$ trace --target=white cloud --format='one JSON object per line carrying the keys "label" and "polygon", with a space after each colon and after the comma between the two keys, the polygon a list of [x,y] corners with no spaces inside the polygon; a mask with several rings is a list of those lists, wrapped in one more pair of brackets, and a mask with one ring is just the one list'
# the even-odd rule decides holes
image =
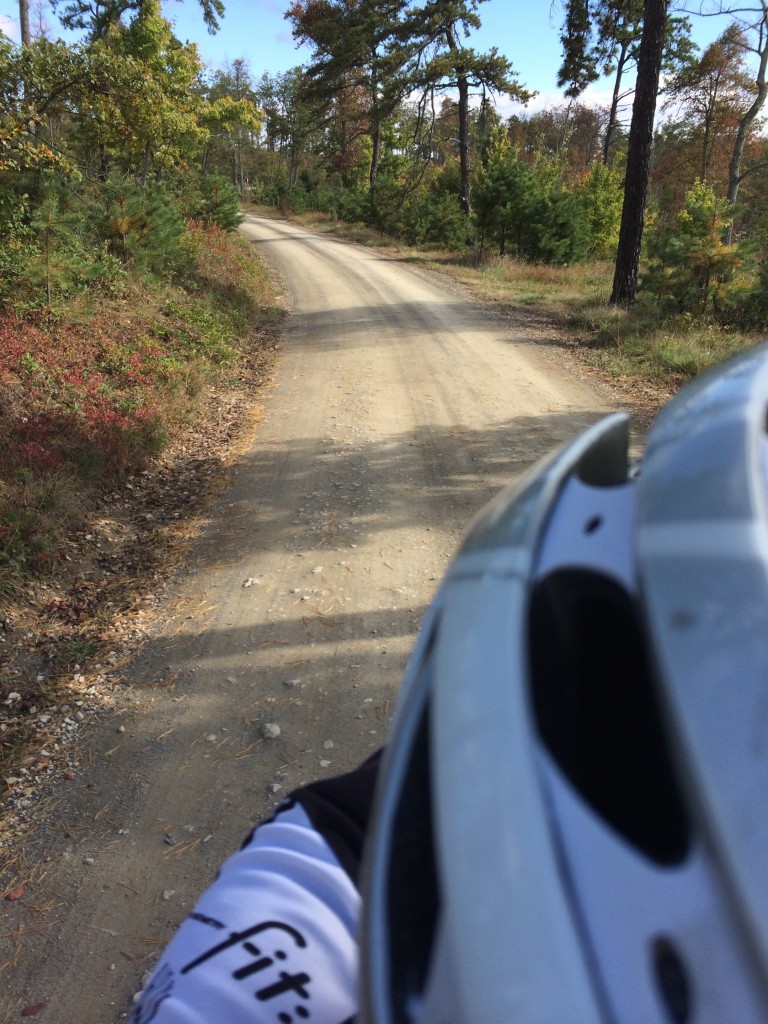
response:
{"label": "white cloud", "polygon": [[[503,119],[513,115],[522,116],[534,114],[551,108],[566,106],[569,101],[562,91],[538,92],[526,105],[506,97],[499,97],[496,101],[496,109]],[[609,108],[612,100],[612,88],[608,82],[589,85],[578,99],[579,103],[589,107]],[[619,105],[619,117],[621,121],[628,120],[631,115],[632,92]]]}
{"label": "white cloud", "polygon": [[20,42],[20,36],[18,23],[14,19],[7,15],[0,14],[0,32],[1,32],[15,42]]}

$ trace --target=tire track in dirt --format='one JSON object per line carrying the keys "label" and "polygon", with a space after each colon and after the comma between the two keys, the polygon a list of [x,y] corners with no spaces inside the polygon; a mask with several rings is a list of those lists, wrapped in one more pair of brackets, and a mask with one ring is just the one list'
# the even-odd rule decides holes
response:
{"label": "tire track in dirt", "polygon": [[556,352],[505,326],[451,288],[396,261],[286,223],[249,217],[242,229],[283,280],[290,312],[284,355],[253,446],[241,457],[234,485],[215,503],[189,564],[163,594],[163,613],[133,668],[121,707],[89,737],[77,781],[63,789],[28,853],[38,867],[26,898],[0,908],[5,932],[0,944],[5,1019],[16,1019],[22,1007],[45,1004],[40,1021],[98,1024],[122,1019],[143,975],[221,861],[294,785],[351,767],[381,744],[418,624],[468,519],[492,494],[538,457],[608,411],[605,396],[581,381]]}

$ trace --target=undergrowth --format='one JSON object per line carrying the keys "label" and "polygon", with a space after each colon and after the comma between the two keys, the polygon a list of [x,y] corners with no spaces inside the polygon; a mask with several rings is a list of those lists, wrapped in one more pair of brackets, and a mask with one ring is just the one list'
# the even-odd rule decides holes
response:
{"label": "undergrowth", "polygon": [[0,596],[9,595],[28,576],[52,570],[63,558],[62,541],[81,524],[94,493],[143,468],[196,413],[207,386],[238,370],[269,309],[270,286],[265,272],[244,239],[215,227],[191,224],[187,242],[196,255],[195,267],[181,283],[158,283],[139,276],[128,277],[119,297],[83,292],[53,309],[22,315],[7,304],[0,307],[0,435],[4,440],[0,469]]}

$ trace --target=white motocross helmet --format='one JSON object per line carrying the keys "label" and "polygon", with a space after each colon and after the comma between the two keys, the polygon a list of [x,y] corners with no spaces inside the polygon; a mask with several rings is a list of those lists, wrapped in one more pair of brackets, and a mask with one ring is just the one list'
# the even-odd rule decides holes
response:
{"label": "white motocross helmet", "polygon": [[768,348],[760,347],[715,370],[681,392],[659,416],[649,435],[639,474],[629,469],[627,417],[606,418],[503,492],[473,523],[431,607],[409,667],[380,779],[366,873],[362,935],[364,1024],[767,1024],[768,1004]]}

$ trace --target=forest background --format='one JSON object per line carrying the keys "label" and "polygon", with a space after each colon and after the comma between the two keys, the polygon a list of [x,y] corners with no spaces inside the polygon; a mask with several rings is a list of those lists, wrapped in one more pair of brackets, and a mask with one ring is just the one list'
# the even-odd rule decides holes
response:
{"label": "forest background", "polygon": [[[194,417],[211,381],[246,377],[263,342],[265,321],[275,317],[265,273],[235,230],[247,204],[372,233],[376,243],[418,248],[452,272],[484,282],[499,301],[544,302],[568,314],[593,357],[619,374],[654,375],[673,385],[760,336],[768,319],[768,147],[762,114],[768,88],[768,3],[709,6],[723,32],[701,50],[691,32],[702,11],[657,0],[568,0],[560,11],[562,104],[502,117],[496,99],[528,100],[531,93],[515,73],[514,56],[472,47],[484,0],[293,0],[285,18],[309,57],[303,65],[274,74],[238,60],[207,70],[195,45],[180,41],[157,0],[57,0],[52,12],[75,43],[62,41],[20,0],[21,44],[0,34],[0,427],[4,441],[0,475],[0,595],[61,562],[63,537],[81,522],[88,495],[137,471]],[[631,104],[638,65],[648,48],[650,11],[660,26],[656,78],[644,101],[654,129],[639,171],[632,161],[632,128],[624,114]],[[629,297],[616,301],[623,211],[640,186],[641,217],[634,238],[640,270]],[[201,14],[212,32],[226,14],[221,0],[199,0]],[[606,106],[583,103],[586,89],[600,78],[612,86]]]}

